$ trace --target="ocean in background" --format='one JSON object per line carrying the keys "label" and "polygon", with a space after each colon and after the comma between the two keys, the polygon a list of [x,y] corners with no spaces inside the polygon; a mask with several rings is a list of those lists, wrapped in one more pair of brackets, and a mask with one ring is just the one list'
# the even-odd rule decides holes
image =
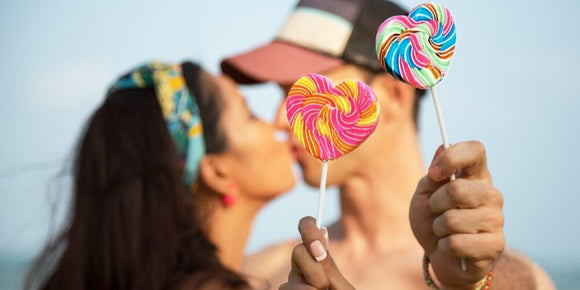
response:
{"label": "ocean in background", "polygon": [[[23,282],[28,270],[30,260],[15,260],[11,261],[5,260],[0,260],[0,290],[20,290],[23,286]],[[555,282],[558,290],[579,290],[578,279],[580,276],[580,263],[571,265],[569,264],[564,266],[558,263],[543,263],[542,266],[551,276]]]}
{"label": "ocean in background", "polygon": [[16,260],[12,261],[6,260],[0,260],[0,290],[19,290],[23,288],[24,284],[24,280],[29,268],[28,267],[30,261]]}

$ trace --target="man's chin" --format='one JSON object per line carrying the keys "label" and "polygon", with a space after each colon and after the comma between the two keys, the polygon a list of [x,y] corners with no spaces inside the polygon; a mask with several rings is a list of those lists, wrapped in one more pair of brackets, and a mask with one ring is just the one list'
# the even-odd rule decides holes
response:
{"label": "man's chin", "polygon": [[302,172],[302,176],[305,183],[312,187],[319,187],[320,183],[321,168],[316,164],[312,163],[298,161],[299,164]]}
{"label": "man's chin", "polygon": [[320,178],[317,178],[310,175],[303,175],[303,180],[304,178],[305,183],[311,187],[318,188],[320,185]]}

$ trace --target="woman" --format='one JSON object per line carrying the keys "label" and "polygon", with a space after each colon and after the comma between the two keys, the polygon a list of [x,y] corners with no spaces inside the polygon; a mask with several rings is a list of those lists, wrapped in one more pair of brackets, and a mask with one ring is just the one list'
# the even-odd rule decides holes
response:
{"label": "woman", "polygon": [[291,167],[293,160],[288,146],[275,140],[272,126],[256,118],[250,111],[233,82],[223,77],[212,76],[190,62],[181,65],[152,62],[144,65],[121,77],[111,88],[105,100],[89,121],[78,148],[73,170],[74,182],[72,203],[68,223],[60,235],[47,246],[32,270],[27,281],[27,288],[62,289],[249,289],[248,281],[238,273],[243,259],[243,250],[254,218],[259,209],[276,196],[292,188],[295,182]]}

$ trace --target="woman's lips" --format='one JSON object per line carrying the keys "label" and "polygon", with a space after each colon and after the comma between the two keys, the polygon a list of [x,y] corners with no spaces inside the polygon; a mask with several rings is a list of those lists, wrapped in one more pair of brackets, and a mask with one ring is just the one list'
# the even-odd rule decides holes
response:
{"label": "woman's lips", "polygon": [[304,150],[303,148],[295,138],[291,138],[289,141],[290,147],[292,152],[295,157],[301,154]]}
{"label": "woman's lips", "polygon": [[300,151],[299,152],[300,148],[300,145],[294,144],[296,143],[291,143],[290,146],[291,151],[294,158],[296,159]]}

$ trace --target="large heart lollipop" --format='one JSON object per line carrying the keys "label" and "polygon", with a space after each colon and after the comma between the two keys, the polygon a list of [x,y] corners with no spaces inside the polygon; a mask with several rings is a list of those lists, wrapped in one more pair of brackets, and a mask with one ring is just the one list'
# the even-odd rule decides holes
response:
{"label": "large heart lollipop", "polygon": [[286,101],[287,116],[291,127],[301,145],[313,156],[323,161],[320,187],[319,204],[317,218],[317,225],[320,226],[327,172],[327,162],[350,152],[359,146],[375,129],[378,123],[379,107],[373,91],[369,86],[359,81],[345,81],[336,86],[326,77],[316,74],[309,74],[299,79],[291,88]]}
{"label": "large heart lollipop", "polygon": [[[429,88],[434,102],[443,142],[445,148],[450,147],[438,99],[434,85],[441,81],[447,70],[454,52],[456,37],[454,21],[450,11],[441,4],[427,3],[418,6],[412,10],[408,16],[401,15],[390,17],[379,26],[376,36],[376,51],[378,59],[384,69],[396,78],[404,81],[418,88],[423,89]],[[465,259],[461,258],[461,266],[463,271],[467,271]],[[454,180],[456,175],[452,175],[450,179]]]}
{"label": "large heart lollipop", "polygon": [[[401,15],[390,17],[379,26],[376,36],[376,51],[379,61],[385,70],[395,77],[421,89],[430,88],[436,110],[444,146],[448,149],[449,144],[438,99],[434,86],[441,80],[447,71],[450,60],[453,54],[456,40],[455,27],[450,11],[441,4],[427,3],[418,6],[412,10],[408,17]],[[455,175],[450,178],[455,180]]]}

